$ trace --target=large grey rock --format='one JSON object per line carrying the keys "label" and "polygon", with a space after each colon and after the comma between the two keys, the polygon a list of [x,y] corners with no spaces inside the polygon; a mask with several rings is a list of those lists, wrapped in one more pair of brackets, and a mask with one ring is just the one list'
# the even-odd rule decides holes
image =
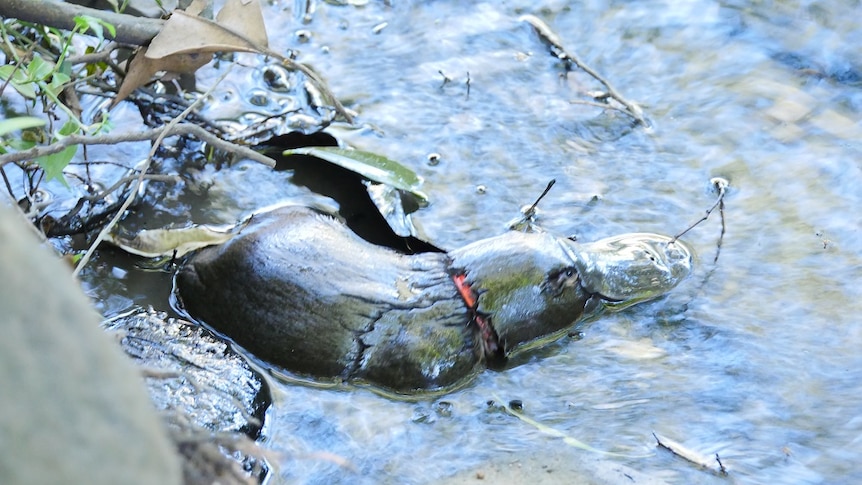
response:
{"label": "large grey rock", "polygon": [[25,223],[7,207],[0,205],[0,317],[2,332],[0,340],[0,484],[48,484],[71,483],[104,484],[178,484],[181,480],[180,464],[174,446],[169,440],[144,388],[139,374],[117,346],[98,326],[99,318],[71,276],[70,271],[47,250],[40,248]]}

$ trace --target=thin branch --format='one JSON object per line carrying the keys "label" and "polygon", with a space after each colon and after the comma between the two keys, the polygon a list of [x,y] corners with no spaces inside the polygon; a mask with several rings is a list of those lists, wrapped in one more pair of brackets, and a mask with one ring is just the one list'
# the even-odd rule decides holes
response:
{"label": "thin branch", "polygon": [[[190,124],[183,124],[173,125],[169,124],[165,126],[140,132],[104,135],[71,135],[51,144],[32,148],[27,150],[0,155],[0,166],[10,163],[33,159],[43,156],[57,153],[72,145],[111,145],[125,142],[148,141],[156,140],[160,137],[191,135],[217,148],[263,164],[270,167],[275,167],[275,160],[246,147],[229,142],[221,139],[199,126]],[[201,96],[199,100],[205,97]]]}
{"label": "thin branch", "polygon": [[12,18],[71,31],[76,27],[74,17],[85,15],[98,18],[116,27],[116,41],[125,44],[146,45],[161,31],[164,21],[160,19],[154,19],[110,12],[72,4],[71,3],[42,0],[1,0],[0,5],[0,18]]}
{"label": "thin branch", "polygon": [[719,206],[722,217],[722,231],[721,236],[723,237],[724,233],[723,212],[723,202],[729,182],[725,178],[716,177],[710,180],[710,181],[713,186],[719,193],[718,197],[714,204],[707,210],[702,218],[692,224],[672,238],[671,244],[695,227],[708,219],[712,212]]}
{"label": "thin branch", "polygon": [[624,112],[631,116],[638,123],[644,126],[649,126],[649,124],[643,115],[641,108],[636,104],[628,100],[619,93],[606,79],[593,69],[582,61],[577,55],[565,49],[562,44],[561,40],[547,24],[537,17],[530,15],[524,15],[519,20],[529,23],[540,37],[551,47],[552,51],[559,59],[574,65],[601,83],[607,91],[609,96],[621,104],[626,108]]}
{"label": "thin branch", "polygon": [[533,224],[535,220],[538,205],[556,183],[556,179],[551,179],[543,191],[533,204],[526,209],[522,211],[522,216],[513,220],[508,223],[508,229],[513,230],[532,231],[534,228]]}
{"label": "thin branch", "polygon": [[539,203],[548,193],[554,185],[556,183],[556,179],[551,179],[544,190],[531,206],[524,212],[524,216],[528,218],[535,216],[536,210]]}
{"label": "thin branch", "polygon": [[0,174],[4,182],[11,201],[13,204],[17,204],[17,200],[15,198],[13,188],[12,188],[8,178],[2,165],[0,165]]}
{"label": "thin branch", "polygon": [[327,84],[313,69],[306,65],[295,61],[271,49],[265,45],[261,45],[255,42],[242,33],[235,30],[225,25],[214,22],[207,19],[199,19],[212,24],[223,30],[241,38],[251,46],[257,52],[279,60],[286,67],[302,72],[311,82],[316,87],[325,95],[332,104],[336,112],[344,118],[348,123],[353,124],[354,120],[352,116],[345,108],[340,101],[330,89]]}
{"label": "thin branch", "polygon": [[716,465],[711,460],[694,450],[688,449],[681,444],[666,437],[658,435],[653,431],[653,436],[656,441],[658,446],[691,463],[718,476],[728,476],[728,471],[716,452],[715,456]]}
{"label": "thin branch", "polygon": [[[618,111],[627,115],[631,116],[631,113],[625,107],[621,107],[615,106],[611,104],[592,101],[582,100],[570,100],[569,103],[572,104],[577,104],[595,107],[603,109],[608,109]],[[640,121],[634,120],[638,123]]]}
{"label": "thin branch", "polygon": [[[82,198],[90,202],[94,202],[103,199],[116,190],[124,185],[131,183],[138,178],[138,175],[129,175],[118,180],[110,187],[98,193],[84,196]],[[153,174],[145,174],[144,179],[148,181],[165,182],[178,182],[181,180],[179,176],[175,175]]]}
{"label": "thin branch", "polygon": [[115,42],[110,42],[103,47],[98,51],[92,53],[73,56],[68,57],[66,60],[70,65],[85,64],[89,64],[101,62],[107,62],[111,60],[111,56],[114,50],[118,48],[119,44]]}

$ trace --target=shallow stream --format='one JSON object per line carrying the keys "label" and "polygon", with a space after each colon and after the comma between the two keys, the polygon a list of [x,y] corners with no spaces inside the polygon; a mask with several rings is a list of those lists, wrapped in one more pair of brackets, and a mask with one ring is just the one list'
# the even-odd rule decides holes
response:
{"label": "shallow stream", "polygon": [[[624,466],[660,483],[850,483],[862,480],[862,319],[862,122],[862,7],[858,1],[543,1],[486,2],[269,2],[263,7],[273,49],[291,50],[325,76],[334,92],[358,115],[355,127],[337,123],[326,130],[350,145],[400,161],[422,175],[431,204],[414,215],[419,230],[439,247],[454,248],[497,233],[554,178],[558,182],[540,206],[540,223],[549,230],[590,240],[626,232],[677,233],[699,218],[715,199],[709,179],[724,176],[730,183],[725,212],[726,232],[718,261],[713,263],[721,226],[718,211],[684,238],[699,251],[696,273],[667,298],[610,315],[576,329],[581,333],[519,358],[505,372],[486,371],[463,390],[414,402],[397,401],[362,388],[321,389],[278,381],[262,445],[282,454],[271,483],[435,483],[454,476],[456,481],[573,482],[576,473],[599,476],[596,462]],[[183,169],[184,184],[167,191],[145,223],[154,228],[173,222],[233,222],[243,214],[275,202],[328,203],[292,181],[290,175],[244,161],[231,167]],[[140,270],[130,259],[105,251],[87,273],[88,286],[102,312],[111,315],[134,305],[168,306],[169,277]],[[567,47],[643,108],[652,127],[633,126],[624,114],[570,102],[602,86],[579,70],[567,74],[521,15],[534,14],[552,26]],[[210,114],[224,106],[266,114],[266,89],[259,68],[234,69]],[[653,431],[709,456],[718,453],[731,478],[719,478],[657,448]],[[627,455],[610,457],[589,452],[487,404],[522,400],[525,416],[598,449]],[[203,85],[221,72],[209,67],[200,78]]]}

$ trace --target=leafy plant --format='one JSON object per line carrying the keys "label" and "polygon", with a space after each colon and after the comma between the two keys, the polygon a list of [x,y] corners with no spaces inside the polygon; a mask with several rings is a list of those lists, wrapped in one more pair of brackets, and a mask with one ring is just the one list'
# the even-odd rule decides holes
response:
{"label": "leafy plant", "polygon": [[[92,73],[85,68],[76,74],[67,59],[72,50],[73,39],[77,34],[92,33],[100,45],[104,43],[106,32],[112,36],[116,34],[114,26],[100,19],[87,16],[79,16],[74,18],[75,26],[71,32],[22,22],[0,22],[0,33],[3,39],[3,50],[9,63],[0,67],[0,96],[8,86],[30,102],[28,110],[40,109],[49,115],[42,123],[36,123],[33,116],[27,115],[3,120],[7,128],[0,131],[0,153],[29,148],[42,141],[51,143],[72,135],[98,133],[110,127],[106,116],[92,124],[86,124],[74,110],[61,99],[63,90],[77,80]],[[39,157],[35,161],[43,171],[47,180],[56,179],[66,184],[63,172],[78,151],[78,145],[72,145],[57,153]],[[4,136],[22,129],[20,138],[10,138]],[[62,120],[58,129],[55,120]]]}

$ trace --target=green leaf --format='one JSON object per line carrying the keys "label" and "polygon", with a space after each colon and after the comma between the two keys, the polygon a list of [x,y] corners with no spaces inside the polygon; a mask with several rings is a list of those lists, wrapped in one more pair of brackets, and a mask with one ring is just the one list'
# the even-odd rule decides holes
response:
{"label": "green leaf", "polygon": [[98,21],[107,29],[111,36],[115,38],[116,36],[116,29],[114,25],[110,23],[100,20]]}
{"label": "green leaf", "polygon": [[47,88],[54,96],[58,96],[64,87],[71,79],[69,76],[60,72],[55,72],[51,80],[51,82],[47,84]]}
{"label": "green leaf", "polygon": [[[92,16],[84,15],[73,17],[76,25],[75,30],[84,33],[92,30],[92,35],[96,36],[101,43],[104,39],[104,31],[106,28],[112,37],[116,37],[116,30],[113,25],[101,19]],[[114,1],[112,5],[116,11],[117,9],[117,5]]]}
{"label": "green leaf", "polygon": [[34,82],[45,80],[48,77],[54,72],[54,65],[43,60],[38,54],[34,54],[33,58],[29,63],[26,68],[28,76],[28,80]]}
{"label": "green leaf", "polygon": [[408,168],[395,161],[373,153],[356,150],[350,150],[332,147],[304,147],[283,152],[284,156],[297,155],[306,155],[318,158],[342,167],[375,182],[383,183],[412,194],[423,203],[427,202],[428,196],[419,190],[422,183],[421,178]]}
{"label": "green leaf", "polygon": [[74,17],[75,27],[75,31],[85,33],[90,30],[92,30],[93,34],[97,37],[100,42],[104,39],[103,30],[102,26],[94,22],[92,17],[83,15]]}
{"label": "green leaf", "polygon": [[63,171],[75,155],[79,145],[72,145],[57,153],[37,158],[36,161],[45,172],[47,180],[56,179],[62,182],[65,186],[69,187],[68,183],[63,175]]}
{"label": "green leaf", "polygon": [[27,75],[23,70],[12,65],[4,65],[0,67],[0,79],[5,80],[9,80],[11,76],[10,83],[15,90],[28,99],[34,99],[36,96],[35,85],[28,80]]}
{"label": "green leaf", "polygon": [[81,127],[79,123],[76,119],[70,119],[64,123],[58,132],[59,136],[63,137],[78,133]]}
{"label": "green leaf", "polygon": [[4,120],[0,120],[0,136],[19,130],[44,126],[46,123],[45,119],[34,117],[24,116]]}

